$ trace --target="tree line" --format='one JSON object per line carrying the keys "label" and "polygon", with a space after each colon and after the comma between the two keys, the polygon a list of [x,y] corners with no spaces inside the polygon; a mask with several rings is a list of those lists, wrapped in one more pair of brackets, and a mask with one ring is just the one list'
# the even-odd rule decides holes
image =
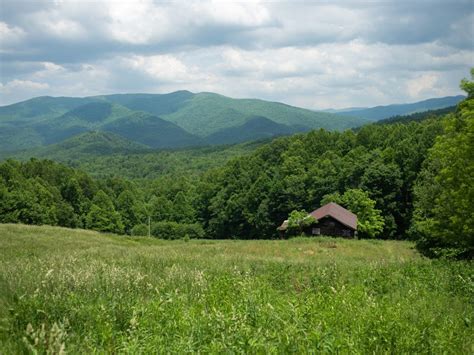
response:
{"label": "tree line", "polygon": [[[157,236],[168,238],[191,237],[256,239],[277,237],[276,227],[294,211],[310,211],[331,200],[346,206],[368,206],[378,213],[367,212],[367,218],[360,221],[366,227],[368,237],[416,239],[420,250],[431,256],[473,257],[473,253],[474,119],[473,81],[464,80],[461,85],[469,95],[454,112],[443,117],[414,121],[367,125],[355,131],[331,132],[322,129],[287,137],[278,138],[248,154],[233,159],[221,167],[212,169],[200,176],[171,176],[139,182],[120,178],[94,179],[82,172],[47,160],[32,160],[22,163],[8,159],[0,165],[0,222],[17,222],[33,224],[48,224],[126,234],[144,234],[148,231]],[[148,228],[148,216],[152,222]]]}

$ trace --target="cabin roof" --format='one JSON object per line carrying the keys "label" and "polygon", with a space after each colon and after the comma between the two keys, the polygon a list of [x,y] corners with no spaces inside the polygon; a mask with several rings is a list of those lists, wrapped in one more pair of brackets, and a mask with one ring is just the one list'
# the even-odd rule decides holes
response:
{"label": "cabin roof", "polygon": [[309,214],[318,220],[319,220],[325,217],[329,216],[333,218],[343,224],[353,229],[353,230],[357,230],[357,216],[353,213],[339,205],[333,202],[331,202],[317,209]]}

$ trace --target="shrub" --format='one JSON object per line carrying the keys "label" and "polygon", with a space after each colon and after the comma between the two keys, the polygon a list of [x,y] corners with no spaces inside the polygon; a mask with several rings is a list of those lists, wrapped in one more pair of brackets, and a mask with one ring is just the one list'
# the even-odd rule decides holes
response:
{"label": "shrub", "polygon": [[137,225],[136,225],[132,228],[131,233],[132,236],[147,236],[148,234],[148,226],[144,224],[139,224]]}
{"label": "shrub", "polygon": [[192,224],[181,224],[184,234],[189,236],[189,238],[194,239],[200,239],[204,238],[204,231],[201,225],[196,223]]}
{"label": "shrub", "polygon": [[181,224],[176,222],[168,221],[162,221],[160,222],[153,223],[151,230],[151,234],[156,237],[164,239],[171,239],[169,240],[185,238],[183,237],[187,235],[192,239],[203,238],[204,234],[202,227],[198,224]]}

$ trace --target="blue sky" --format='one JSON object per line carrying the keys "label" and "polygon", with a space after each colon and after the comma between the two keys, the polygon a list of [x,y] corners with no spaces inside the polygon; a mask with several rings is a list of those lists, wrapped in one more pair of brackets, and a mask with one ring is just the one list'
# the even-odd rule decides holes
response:
{"label": "blue sky", "polygon": [[163,93],[186,89],[194,92],[211,91],[234,97],[251,97],[283,102],[298,106],[315,109],[370,106],[401,102],[412,102],[428,98],[458,94],[460,81],[474,64],[474,1],[390,1],[197,1],[109,0],[105,1],[35,0],[0,0],[0,104],[4,105],[37,96],[82,96],[112,93],[142,92]]}

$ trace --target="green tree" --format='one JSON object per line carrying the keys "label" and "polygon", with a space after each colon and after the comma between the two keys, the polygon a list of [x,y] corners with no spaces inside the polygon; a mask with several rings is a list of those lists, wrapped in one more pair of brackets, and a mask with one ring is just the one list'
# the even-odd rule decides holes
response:
{"label": "green tree", "polygon": [[358,223],[358,232],[360,237],[374,238],[380,235],[383,230],[384,224],[384,220],[381,214],[381,211],[375,208],[375,201],[370,198],[367,192],[359,189],[350,189],[345,191],[343,195],[336,193],[325,195],[321,201],[321,206],[330,202],[337,203],[346,208],[357,215]]}
{"label": "green tree", "polygon": [[116,204],[117,206],[117,211],[120,215],[124,226],[124,230],[126,234],[130,234],[133,227],[135,225],[139,222],[138,209],[137,202],[133,193],[129,190],[125,190],[118,196]]}
{"label": "green tree", "polygon": [[131,235],[134,236],[148,236],[148,226],[144,224],[136,224],[131,230]]}
{"label": "green tree", "polygon": [[303,234],[305,228],[306,228],[317,222],[317,221],[313,216],[309,215],[306,211],[302,210],[298,211],[299,210],[293,210],[288,217],[288,233],[291,235],[297,234],[299,235]]}
{"label": "green tree", "polygon": [[73,208],[75,212],[79,214],[81,211],[81,203],[84,197],[80,186],[76,178],[69,178],[66,182],[61,189],[61,194],[64,200],[70,204]]}
{"label": "green tree", "polygon": [[[384,232],[383,234],[385,238],[393,238],[397,232],[397,222],[400,222],[400,193],[403,182],[401,178],[401,173],[399,167],[394,163],[384,161],[387,160],[380,151],[375,150],[373,160],[368,163],[360,181],[360,188],[368,193],[368,196],[375,201],[375,206],[379,209],[383,208],[382,215],[384,219]],[[388,149],[383,152],[387,153]]]}
{"label": "green tree", "polygon": [[[445,133],[438,137],[435,144],[430,151],[422,173],[419,178],[415,190],[415,208],[413,232],[420,250],[430,256],[451,256],[461,258],[474,258],[474,98],[471,91],[474,82],[465,80],[461,85],[468,90],[469,98],[460,103],[456,113],[445,118],[444,125]],[[474,80],[474,71],[471,72]]]}
{"label": "green tree", "polygon": [[182,223],[189,223],[193,221],[195,217],[195,212],[191,204],[188,200],[186,195],[183,191],[179,191],[176,195],[173,201],[172,210],[172,220]]}
{"label": "green tree", "polygon": [[462,90],[464,90],[468,95],[468,99],[470,99],[474,98],[474,68],[471,68],[470,72],[471,76],[471,80],[466,79],[462,79],[460,86]]}
{"label": "green tree", "polygon": [[173,209],[172,202],[164,196],[153,196],[149,204],[149,212],[151,216],[153,221],[168,221],[172,219],[173,213]]}
{"label": "green tree", "polygon": [[116,212],[111,199],[103,190],[99,190],[92,200],[92,205],[86,217],[86,227],[97,231],[117,233],[123,233],[124,229],[120,214]]}

